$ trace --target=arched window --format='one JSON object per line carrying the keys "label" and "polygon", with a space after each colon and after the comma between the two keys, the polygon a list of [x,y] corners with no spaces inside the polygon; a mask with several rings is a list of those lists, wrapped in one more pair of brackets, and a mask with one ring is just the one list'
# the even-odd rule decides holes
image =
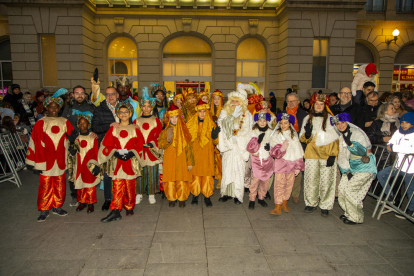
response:
{"label": "arched window", "polygon": [[171,91],[180,91],[185,90],[191,87],[198,92],[203,91],[210,92],[210,86],[212,79],[212,51],[210,45],[202,39],[191,36],[182,36],[168,41],[163,48],[163,79],[165,88]]}
{"label": "arched window", "polygon": [[404,91],[408,90],[413,91],[414,87],[414,44],[410,44],[401,48],[397,54],[395,58],[394,65],[393,79],[392,84],[392,92],[400,91]]}
{"label": "arched window", "polygon": [[13,77],[12,76],[12,66],[11,55],[10,40],[4,40],[0,42],[0,95],[1,99],[7,92],[8,87],[12,84]]}
{"label": "arched window", "polygon": [[118,37],[113,40],[110,44],[108,48],[109,75],[109,78],[108,78],[110,85],[114,85],[115,80],[120,76],[127,75],[130,79],[132,76],[133,83],[132,90],[138,89],[138,75],[137,48],[135,43],[130,39],[126,37]]}
{"label": "arched window", "polygon": [[237,83],[242,82],[242,83],[255,82],[258,86],[261,91],[264,91],[265,77],[265,49],[262,43],[258,40],[254,38],[247,38],[240,43],[237,49]]}
{"label": "arched window", "polygon": [[355,77],[356,73],[357,73],[360,66],[364,64],[373,63],[375,64],[375,61],[374,56],[372,52],[368,47],[361,43],[355,43],[354,65],[353,68],[353,77]]}

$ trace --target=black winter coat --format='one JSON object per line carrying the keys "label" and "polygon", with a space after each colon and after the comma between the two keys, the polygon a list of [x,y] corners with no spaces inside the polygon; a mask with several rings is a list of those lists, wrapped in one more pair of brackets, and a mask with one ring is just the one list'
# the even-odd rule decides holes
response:
{"label": "black winter coat", "polygon": [[15,113],[18,113],[19,111],[19,100],[23,98],[23,93],[15,94],[12,92],[11,94],[7,94],[3,99],[3,102],[9,102],[11,105]]}
{"label": "black winter coat", "polygon": [[[379,104],[375,106],[366,105],[362,107],[364,120],[364,127],[366,122],[374,121],[377,117],[378,110],[381,103],[377,103]],[[368,130],[368,128],[364,128],[365,132],[369,131]]]}
{"label": "black winter coat", "polygon": [[390,128],[391,134],[389,135],[384,135],[386,134],[381,131],[381,128],[384,122],[378,119],[374,121],[368,129],[366,133],[370,140],[372,144],[381,144],[385,145],[387,144],[383,141],[383,137],[390,136],[392,136],[397,130],[397,126],[396,128],[395,122],[391,123]]}
{"label": "black winter coat", "polygon": [[31,125],[30,122],[29,118],[32,117],[34,117],[35,121],[36,119],[34,115],[34,111],[35,111],[37,106],[37,102],[35,101],[31,101],[33,102],[29,105],[29,109],[31,110],[31,113],[28,113],[25,108],[24,108],[22,103],[19,103],[19,110],[16,112],[19,113],[21,117],[20,121],[30,126]]}
{"label": "black winter coat", "polygon": [[95,108],[94,114],[92,120],[92,131],[98,136],[98,140],[99,144],[101,143],[105,135],[109,129],[111,124],[115,122],[116,122],[114,117],[111,111],[107,105],[105,101]]}
{"label": "black winter coat", "polygon": [[79,134],[79,130],[77,126],[77,116],[81,113],[88,115],[93,116],[95,108],[95,106],[91,103],[89,101],[85,101],[81,104],[79,104],[73,100],[72,100],[70,104],[65,107],[63,111],[62,116],[63,117],[70,121],[70,122]]}
{"label": "black winter coat", "polygon": [[364,130],[365,126],[362,107],[356,103],[352,103],[349,107],[342,111],[340,107],[340,100],[338,103],[329,107],[333,114],[336,115],[343,113],[349,113],[351,117],[352,123],[354,124],[363,130]]}

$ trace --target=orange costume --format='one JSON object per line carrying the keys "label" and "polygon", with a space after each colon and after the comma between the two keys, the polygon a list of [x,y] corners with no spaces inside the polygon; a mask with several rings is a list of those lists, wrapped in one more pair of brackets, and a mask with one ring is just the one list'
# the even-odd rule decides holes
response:
{"label": "orange costume", "polygon": [[[223,93],[219,90],[218,89],[212,93],[210,103],[210,113],[215,124],[216,123],[217,125],[217,121],[223,106],[223,101],[224,97]],[[220,190],[221,186],[222,170],[222,160],[220,152],[215,145],[215,151],[214,149],[215,155],[214,177],[218,180],[218,183],[216,189]],[[215,96],[219,96],[221,98],[219,106],[215,106],[214,102],[214,98]]]}
{"label": "orange costume", "polygon": [[[134,125],[120,126],[116,128],[111,127],[106,134],[99,150],[98,160],[100,165],[108,161],[106,168],[106,172],[113,180],[113,188],[112,186],[113,197],[110,208],[111,210],[117,210],[121,211],[124,206],[124,209],[129,211],[134,209],[135,204],[136,184],[136,178],[141,175],[140,155],[143,150],[143,137],[139,130]],[[125,150],[134,153],[132,157],[126,160],[120,159],[116,157],[119,150]]]}
{"label": "orange costume", "polygon": [[46,211],[55,208],[60,208],[63,204],[65,200],[67,159],[69,143],[67,137],[73,132],[74,128],[67,119],[60,117],[44,117],[34,125],[26,158],[26,164],[34,166],[35,170],[42,171],[39,177],[39,187],[37,203],[39,211]]}
{"label": "orange costume", "polygon": [[[191,142],[193,150],[195,164],[192,170],[192,182],[190,186],[191,193],[196,197],[201,193],[207,198],[212,197],[214,190],[214,181],[213,177],[215,172],[214,167],[214,154],[215,146],[218,142],[218,139],[213,140],[211,136],[212,131],[216,126],[208,110],[210,105],[204,103],[200,99],[195,109],[197,111],[189,121],[188,120],[187,126],[192,137]],[[206,110],[204,121],[200,121],[198,113],[201,110]]]}
{"label": "orange costume", "polygon": [[[170,202],[178,200],[181,201],[186,201],[190,193],[190,184],[192,181],[192,172],[188,170],[188,166],[194,166],[194,159],[191,144],[191,136],[181,116],[181,111],[172,103],[170,107],[167,111],[167,114],[170,119],[173,116],[178,116],[177,123],[175,126],[169,122],[165,128],[161,133],[159,137],[158,144],[159,148],[164,149],[163,170],[163,182],[164,192],[167,198]],[[172,140],[168,141],[168,132],[172,133],[170,129],[174,130]]]}

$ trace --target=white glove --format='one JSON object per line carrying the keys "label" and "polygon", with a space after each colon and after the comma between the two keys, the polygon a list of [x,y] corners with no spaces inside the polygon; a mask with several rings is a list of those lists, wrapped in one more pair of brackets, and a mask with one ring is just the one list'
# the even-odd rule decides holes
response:
{"label": "white glove", "polygon": [[237,143],[237,138],[236,137],[232,137],[232,141],[234,145],[235,144]]}
{"label": "white glove", "polygon": [[356,90],[353,90],[352,92],[352,96],[354,96],[355,98],[356,94]]}
{"label": "white glove", "polygon": [[239,105],[240,106],[236,106],[236,107],[232,115],[233,115],[233,117],[237,118],[242,114],[241,109],[243,108]]}

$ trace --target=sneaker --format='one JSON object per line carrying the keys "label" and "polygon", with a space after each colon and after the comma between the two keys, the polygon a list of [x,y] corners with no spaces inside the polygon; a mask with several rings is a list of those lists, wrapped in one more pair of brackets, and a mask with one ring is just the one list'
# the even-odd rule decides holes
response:
{"label": "sneaker", "polygon": [[155,195],[149,195],[149,199],[148,199],[150,204],[155,204],[156,202]]}
{"label": "sneaker", "polygon": [[41,211],[40,215],[37,220],[39,222],[44,222],[49,215],[49,211],[47,210],[45,211]]}
{"label": "sneaker", "polygon": [[72,198],[72,200],[69,205],[71,206],[69,207],[77,207],[79,205],[79,201],[78,203],[76,198]]}
{"label": "sneaker", "polygon": [[141,194],[137,194],[136,197],[136,204],[140,204],[143,198],[143,195]]}
{"label": "sneaker", "polygon": [[53,209],[53,214],[56,214],[60,216],[65,216],[69,213],[68,212],[60,208],[53,208],[52,211]]}

